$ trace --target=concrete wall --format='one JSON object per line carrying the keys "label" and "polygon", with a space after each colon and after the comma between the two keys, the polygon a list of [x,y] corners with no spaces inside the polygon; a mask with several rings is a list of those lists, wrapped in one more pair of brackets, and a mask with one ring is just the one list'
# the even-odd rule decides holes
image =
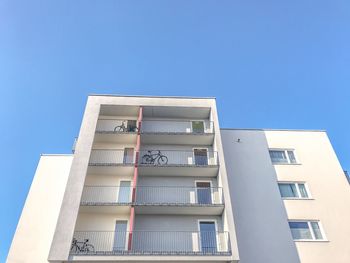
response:
{"label": "concrete wall", "polygon": [[56,225],[70,169],[73,156],[69,155],[42,155],[39,162],[34,178],[21,215],[12,243],[7,260],[8,263],[41,263],[48,262],[49,251]]}
{"label": "concrete wall", "polygon": [[332,262],[343,263],[350,262],[350,187],[345,177],[341,167],[326,133],[321,131],[266,131],[265,133],[269,148],[287,148],[294,149],[298,164],[294,165],[274,165],[278,181],[297,181],[306,182],[310,191],[313,200],[285,200],[284,202],[289,220],[319,220],[323,228],[326,240],[324,241],[295,241],[300,258],[302,263],[311,263],[316,262],[321,263]]}
{"label": "concrete wall", "polygon": [[[286,213],[278,190],[276,173],[271,164],[266,137],[263,131],[229,130],[222,130],[221,132],[225,155],[225,159],[227,170],[232,204],[233,208],[236,227],[236,232],[240,257],[240,262],[245,263],[265,262],[274,263],[295,263],[299,262],[298,254],[289,229]],[[236,141],[240,138],[240,142]]]}

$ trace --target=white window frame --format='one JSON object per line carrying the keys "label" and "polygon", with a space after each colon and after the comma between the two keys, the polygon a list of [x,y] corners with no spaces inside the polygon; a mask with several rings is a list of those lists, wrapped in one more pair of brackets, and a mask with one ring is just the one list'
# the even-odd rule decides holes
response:
{"label": "white window frame", "polygon": [[[278,181],[278,186],[279,188],[279,184],[294,184],[296,187],[297,192],[298,196],[296,197],[283,197],[281,194],[281,198],[287,200],[308,200],[313,199],[312,197],[307,183],[305,182],[297,181],[299,182],[291,181]],[[301,194],[299,187],[299,184],[303,184],[306,190],[308,197],[302,197]]]}
{"label": "white window frame", "polygon": [[[320,221],[318,220],[307,220],[303,219],[305,220],[290,220],[287,222],[294,222],[307,223],[308,225],[309,230],[311,234],[312,239],[295,239],[292,237],[294,241],[299,242],[297,241],[306,242],[323,242],[328,241],[325,234],[323,227]],[[318,224],[322,237],[322,239],[316,239],[313,228],[312,227],[311,223],[312,223],[315,222]],[[291,228],[290,229],[291,231]]]}
{"label": "white window frame", "polygon": [[[119,221],[125,221],[127,222],[126,226],[127,225],[126,231],[125,250],[128,250],[129,235],[130,231],[129,220],[127,219],[121,219],[115,218],[114,221],[114,228],[116,224]],[[113,239],[112,250],[114,249],[114,244],[116,231],[114,229],[114,235]]]}
{"label": "white window frame", "polygon": [[209,154],[209,148],[205,147],[194,147],[193,146],[192,151],[193,165],[197,165],[195,163],[195,150],[206,150],[207,152],[207,164],[208,162],[207,166],[211,165],[208,163],[210,163]]}
{"label": "white window frame", "polygon": [[131,184],[133,184],[132,180],[128,179],[120,179],[118,182],[118,184],[116,196],[116,203],[120,203],[118,202],[120,189],[121,185],[121,182],[130,182],[130,188],[129,199],[129,203],[133,202],[132,201],[132,200],[133,185]]}
{"label": "white window frame", "polygon": [[217,251],[220,251],[219,241],[219,235],[218,231],[217,220],[215,219],[198,219],[197,223],[198,231],[198,243],[199,247],[198,248],[201,253],[202,249],[201,240],[200,233],[201,235],[200,227],[200,223],[203,222],[214,222],[216,234],[216,241]]}
{"label": "white window frame", "polygon": [[[273,165],[295,165],[300,164],[298,159],[296,153],[295,149],[287,148],[270,148],[268,149],[269,153],[269,157],[270,155],[270,151],[283,151],[285,154],[287,159],[287,163],[283,163],[273,162],[270,156],[270,159]],[[289,157],[288,152],[288,151],[292,151],[294,155],[295,161],[295,163],[292,163]]]}
{"label": "white window frame", "polygon": [[194,185],[195,183],[195,200],[197,205],[198,203],[198,194],[197,183],[208,183],[210,184],[211,200],[211,205],[215,204],[214,199],[214,194],[213,190],[212,181],[210,180],[195,180]]}

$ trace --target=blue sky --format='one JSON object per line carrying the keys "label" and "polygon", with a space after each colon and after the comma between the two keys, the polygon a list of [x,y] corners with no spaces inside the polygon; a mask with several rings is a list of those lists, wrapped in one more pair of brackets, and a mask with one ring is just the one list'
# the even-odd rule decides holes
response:
{"label": "blue sky", "polygon": [[115,0],[93,1],[30,1],[0,0],[0,85],[2,100],[0,107],[1,121],[0,138],[3,149],[0,154],[3,162],[1,191],[2,209],[0,220],[0,261],[4,262],[14,232],[41,153],[69,153],[74,138],[78,133],[87,95],[93,93],[201,96],[216,96],[222,127],[321,129],[326,129],[345,170],[350,168],[349,148],[350,62],[350,2],[346,0],[307,0],[285,1],[276,0],[184,1],[119,1]]}

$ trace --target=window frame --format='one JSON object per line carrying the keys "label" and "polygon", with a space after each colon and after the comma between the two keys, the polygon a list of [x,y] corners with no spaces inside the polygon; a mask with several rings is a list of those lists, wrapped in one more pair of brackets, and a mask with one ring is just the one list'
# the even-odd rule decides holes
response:
{"label": "window frame", "polygon": [[[298,181],[279,181],[277,182],[278,186],[278,189],[280,184],[293,184],[295,185],[298,196],[294,197],[283,197],[281,193],[280,188],[279,190],[281,197],[284,200],[311,200],[313,199],[309,188],[307,183],[306,182]],[[299,184],[303,184],[305,188],[307,195],[307,197],[302,197],[301,192],[299,188]]]}
{"label": "window frame", "polygon": [[[299,165],[300,163],[298,158],[297,157],[295,149],[289,148],[269,148],[268,150],[270,159],[272,164],[275,165]],[[287,162],[273,162],[271,157],[270,155],[270,151],[279,151],[284,152],[284,153],[286,157]],[[292,151],[295,159],[295,162],[291,162],[288,152],[291,151]]]}
{"label": "window frame", "polygon": [[[289,223],[294,223],[292,222],[299,223],[307,223],[308,227],[309,230],[312,238],[310,239],[294,239],[293,235],[292,237],[293,241],[298,242],[328,242],[328,239],[327,239],[322,225],[320,221],[321,220],[307,220],[303,219],[299,220],[295,219],[296,220],[288,220],[288,224],[290,231],[292,230],[290,226],[289,225]],[[311,223],[317,223],[320,230],[321,236],[322,234],[322,239],[316,239],[313,227],[312,227]],[[291,234],[292,236],[292,231]]]}

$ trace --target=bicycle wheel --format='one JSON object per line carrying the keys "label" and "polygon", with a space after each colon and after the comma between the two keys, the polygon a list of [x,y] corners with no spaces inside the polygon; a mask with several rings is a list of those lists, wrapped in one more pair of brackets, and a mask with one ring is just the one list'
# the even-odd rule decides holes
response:
{"label": "bicycle wheel", "polygon": [[161,165],[166,165],[168,162],[168,158],[166,156],[162,155],[160,156],[159,156],[158,160],[158,164]]}
{"label": "bicycle wheel", "polygon": [[150,155],[147,154],[143,156],[142,159],[141,163],[144,164],[151,164],[152,163],[152,159]]}
{"label": "bicycle wheel", "polygon": [[77,254],[75,253],[77,253],[81,250],[79,248],[76,244],[71,246],[71,251],[70,249],[71,253]]}
{"label": "bicycle wheel", "polygon": [[88,244],[85,246],[85,250],[83,251],[88,252],[95,252],[94,246],[90,244]]}
{"label": "bicycle wheel", "polygon": [[123,131],[123,127],[121,126],[117,126],[114,128],[114,132],[122,132]]}

